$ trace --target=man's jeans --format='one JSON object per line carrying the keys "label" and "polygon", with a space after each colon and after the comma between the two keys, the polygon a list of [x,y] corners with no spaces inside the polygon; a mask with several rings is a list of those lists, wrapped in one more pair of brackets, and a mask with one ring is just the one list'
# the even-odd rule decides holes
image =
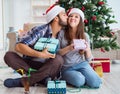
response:
{"label": "man's jeans", "polygon": [[92,88],[98,88],[99,87],[101,83],[101,79],[92,68],[87,61],[83,62],[82,62],[66,69],[62,70],[62,79],[66,80],[67,82],[68,83],[76,87],[81,87],[79,86],[87,85]]}

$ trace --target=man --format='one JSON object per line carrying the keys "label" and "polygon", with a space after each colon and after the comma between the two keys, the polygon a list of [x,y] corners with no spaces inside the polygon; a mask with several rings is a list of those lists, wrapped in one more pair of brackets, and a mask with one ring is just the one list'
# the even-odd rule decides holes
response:
{"label": "man", "polygon": [[[65,12],[65,9],[57,5],[53,5],[46,11],[46,15],[47,23],[49,23],[41,26],[37,26],[31,29],[30,34],[25,38],[18,42],[15,47],[15,50],[20,53],[24,55],[24,57],[21,57],[14,52],[9,52],[9,51],[5,54],[4,58],[5,62],[8,66],[13,68],[15,70],[23,69],[26,74],[30,73],[29,72],[29,69],[32,68],[38,70],[35,72],[31,72],[29,80],[30,86],[31,86],[37,83],[42,81],[43,82],[46,84],[48,80],[52,79],[56,78],[55,77],[59,72],[64,62],[61,56],[56,54],[56,55],[49,53],[47,49],[45,49],[42,51],[41,52],[33,49],[34,46],[38,39],[42,37],[53,38],[57,38],[57,36],[59,32],[62,28],[63,26],[67,25],[67,16]],[[19,78],[15,79],[7,79],[4,81],[4,85],[7,87],[11,88],[12,87],[22,87],[23,85],[22,80],[24,79],[22,78]]]}

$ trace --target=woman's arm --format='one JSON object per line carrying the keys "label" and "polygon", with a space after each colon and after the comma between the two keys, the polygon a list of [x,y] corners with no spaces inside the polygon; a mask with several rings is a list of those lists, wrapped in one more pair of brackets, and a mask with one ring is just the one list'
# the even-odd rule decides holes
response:
{"label": "woman's arm", "polygon": [[87,48],[85,50],[85,59],[89,61],[90,60],[93,58],[90,47],[88,43],[85,44],[87,44]]}
{"label": "woman's arm", "polygon": [[70,45],[65,47],[59,50],[59,54],[63,56],[64,55],[70,51],[74,49],[74,45],[72,44]]}

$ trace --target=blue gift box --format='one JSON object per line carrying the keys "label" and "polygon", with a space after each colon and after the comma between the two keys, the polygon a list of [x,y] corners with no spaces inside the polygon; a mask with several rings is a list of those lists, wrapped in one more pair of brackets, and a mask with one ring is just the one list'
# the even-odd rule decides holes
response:
{"label": "blue gift box", "polygon": [[47,86],[47,88],[48,94],[66,94],[66,81],[62,80],[58,81],[48,81]]}
{"label": "blue gift box", "polygon": [[41,51],[45,48],[47,48],[49,52],[54,54],[55,53],[56,53],[58,47],[59,41],[58,39],[52,38],[40,38],[34,46],[34,49]]}

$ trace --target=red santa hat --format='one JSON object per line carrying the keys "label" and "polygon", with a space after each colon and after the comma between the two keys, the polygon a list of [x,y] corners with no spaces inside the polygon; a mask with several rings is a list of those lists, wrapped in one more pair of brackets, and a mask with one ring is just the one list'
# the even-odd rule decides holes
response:
{"label": "red santa hat", "polygon": [[73,8],[69,9],[67,13],[68,15],[68,16],[73,13],[77,13],[81,16],[83,23],[84,21],[84,15],[83,11],[82,11],[78,8]]}
{"label": "red santa hat", "polygon": [[47,23],[51,22],[61,11],[65,11],[66,10],[58,5],[53,5],[47,9],[46,13],[46,17]]}

